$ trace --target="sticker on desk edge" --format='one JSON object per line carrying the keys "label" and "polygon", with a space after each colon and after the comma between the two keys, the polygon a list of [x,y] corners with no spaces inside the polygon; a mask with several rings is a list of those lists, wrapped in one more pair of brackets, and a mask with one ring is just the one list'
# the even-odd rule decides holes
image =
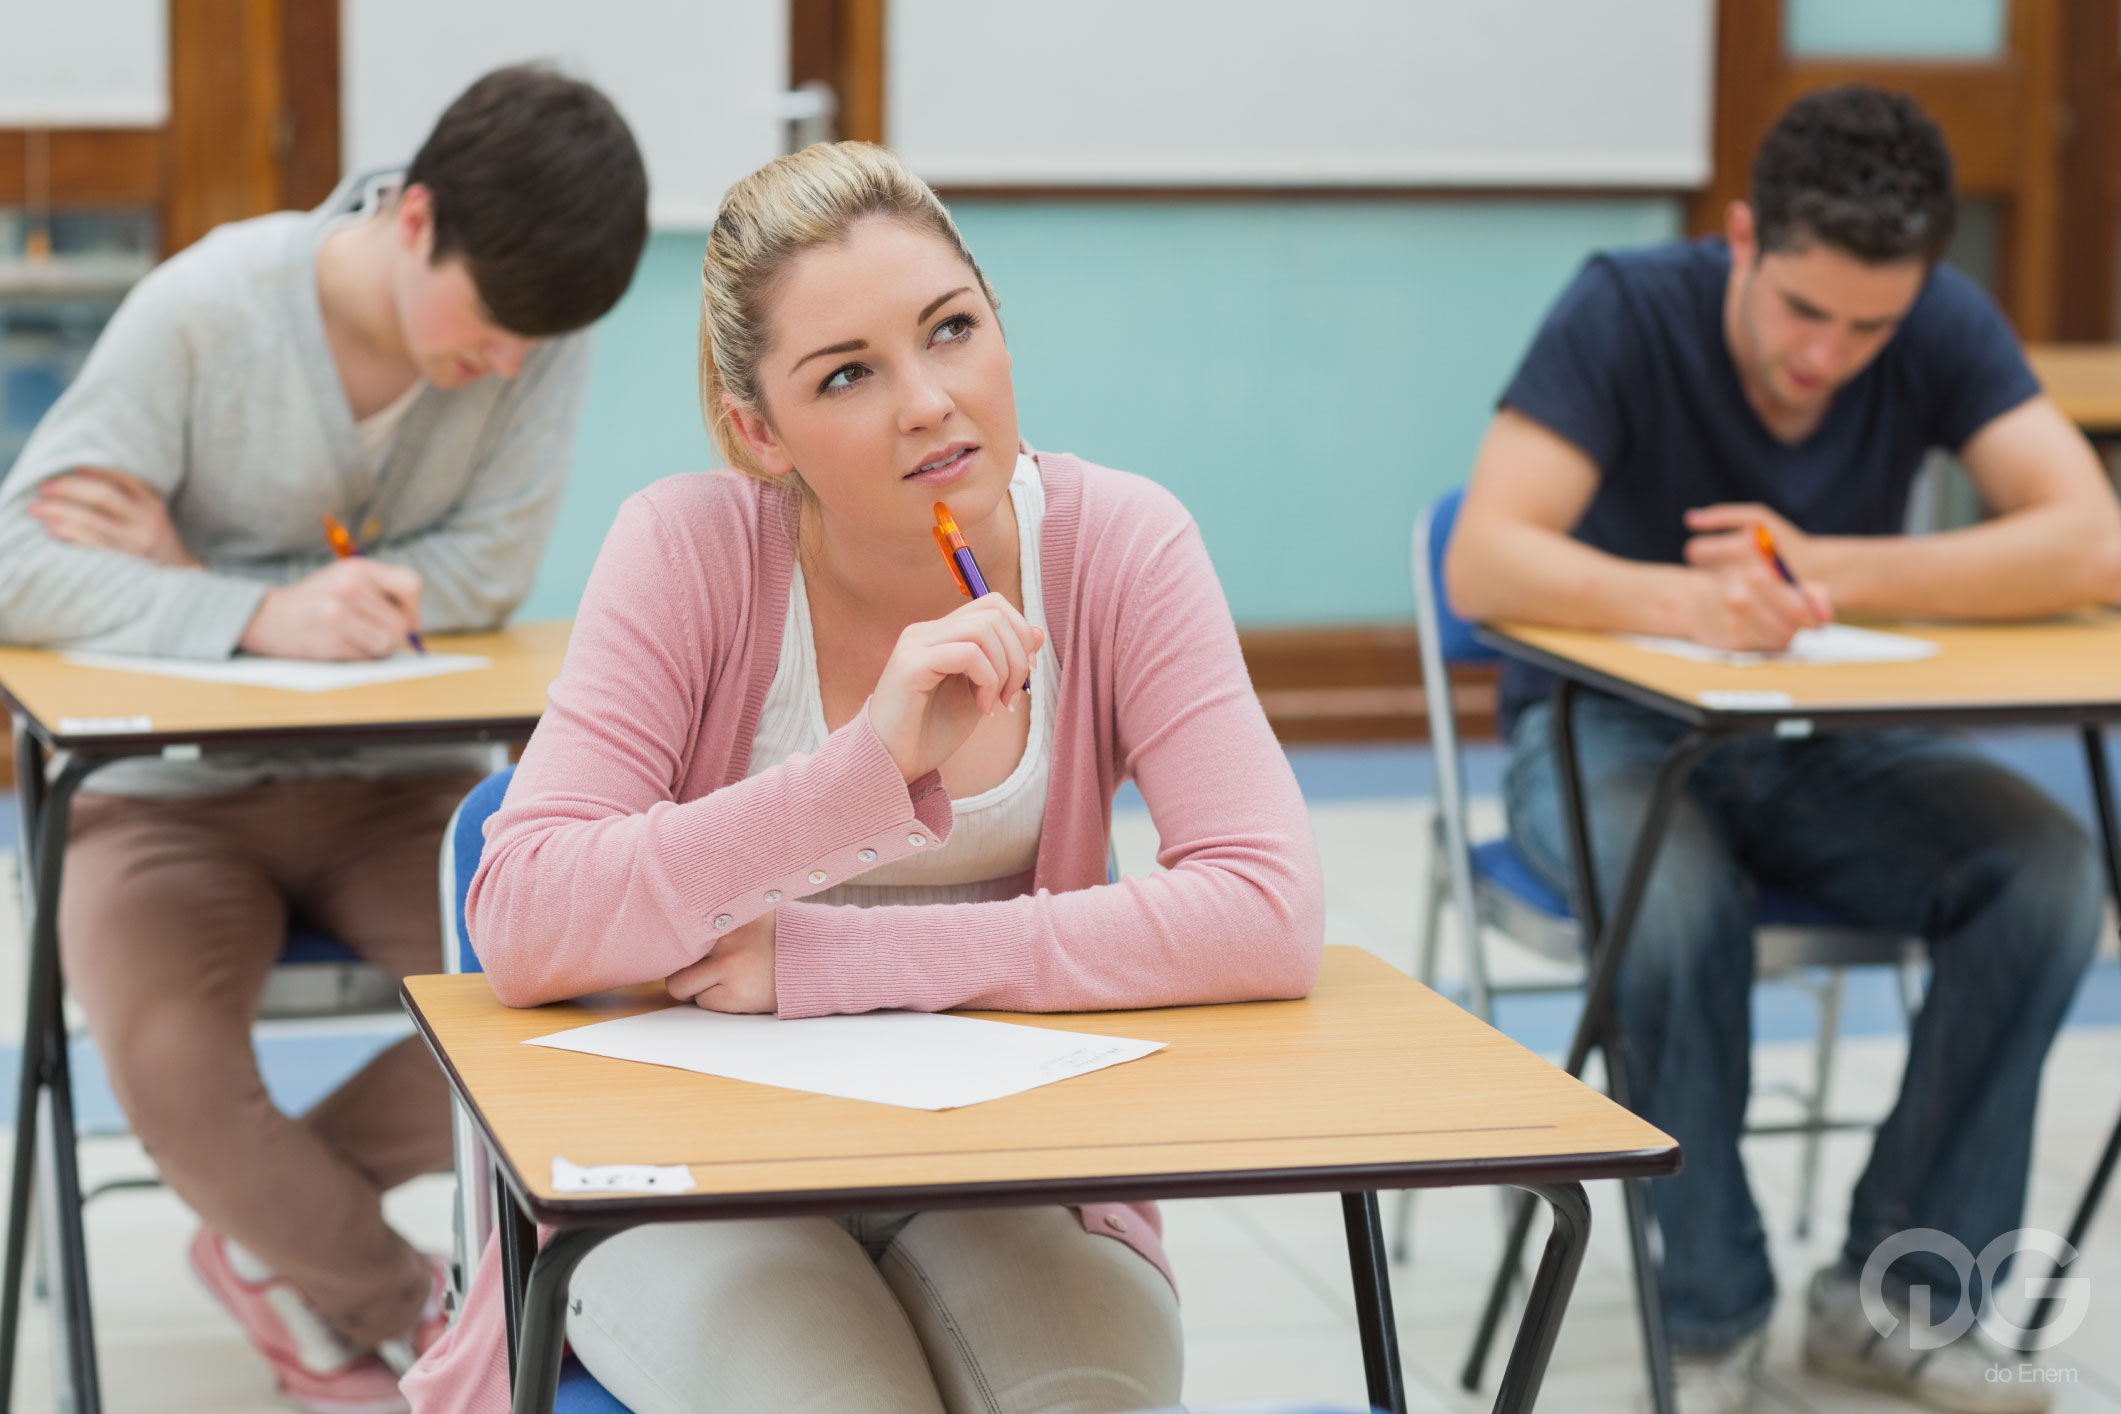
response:
{"label": "sticker on desk edge", "polygon": [[1739,711],[1750,710],[1771,710],[1794,706],[1794,698],[1787,692],[1768,690],[1707,690],[1698,694],[1699,704],[1717,710]]}
{"label": "sticker on desk edge", "polygon": [[148,732],[154,728],[151,717],[144,715],[104,717],[62,717],[58,723],[59,735],[105,735]]}
{"label": "sticker on desk edge", "polygon": [[552,1163],[552,1188],[559,1193],[677,1193],[692,1190],[695,1185],[688,1166],[683,1164],[663,1166],[635,1164],[577,1165],[562,1156],[554,1156]]}

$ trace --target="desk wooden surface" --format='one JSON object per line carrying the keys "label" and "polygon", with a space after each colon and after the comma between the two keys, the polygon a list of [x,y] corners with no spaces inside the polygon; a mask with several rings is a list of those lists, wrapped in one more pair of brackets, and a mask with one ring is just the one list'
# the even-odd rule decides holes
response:
{"label": "desk wooden surface", "polygon": [[[1672,1172],[1678,1165],[1675,1141],[1378,959],[1353,947],[1330,947],[1316,992],[1301,1001],[1058,1016],[982,1013],[997,1020],[1168,1042],[1150,1057],[1003,1099],[951,1111],[921,1111],[823,1096],[521,1044],[559,1030],[670,1005],[658,987],[524,1011],[501,1006],[481,975],[412,977],[405,984],[408,1006],[542,1219],[577,1222],[625,1212],[629,1218],[903,1209],[951,1202],[1076,1201],[1231,1192],[1551,1181]],[[698,1189],[684,1196],[556,1195],[549,1181],[555,1154],[579,1164],[688,1164]],[[1322,1169],[1371,1174],[1372,1182],[1319,1182]]]}
{"label": "desk wooden surface", "polygon": [[2045,713],[2121,716],[2121,614],[2102,611],[2061,620],[1999,624],[1957,624],[1874,621],[1873,626],[1934,641],[1942,651],[1923,661],[1884,664],[1731,666],[1703,663],[1643,649],[1610,634],[1512,624],[1491,625],[1482,632],[1506,651],[1550,667],[1564,662],[1589,671],[1570,674],[1637,698],[1646,694],[1699,709],[1705,693],[1741,691],[1786,693],[1790,702],[1779,709],[1752,708],[1786,717],[1792,709],[1808,713],[1992,714],[2027,720]]}
{"label": "desk wooden surface", "polygon": [[2063,414],[2089,435],[2121,433],[2121,344],[2052,344],[2028,346],[2026,353],[2034,373]]}
{"label": "desk wooden surface", "polygon": [[[489,668],[463,673],[316,693],[213,683],[81,666],[52,651],[0,647],[0,696],[10,709],[27,714],[59,746],[121,745],[143,747],[159,741],[211,742],[216,739],[266,737],[292,739],[353,729],[378,737],[397,727],[412,732],[462,732],[484,727],[522,731],[543,712],[548,685],[558,675],[570,626],[565,620],[516,625],[495,633],[430,636],[431,651],[476,654],[492,658]],[[108,722],[143,717],[149,724],[114,733],[107,729],[62,729],[62,722]]]}

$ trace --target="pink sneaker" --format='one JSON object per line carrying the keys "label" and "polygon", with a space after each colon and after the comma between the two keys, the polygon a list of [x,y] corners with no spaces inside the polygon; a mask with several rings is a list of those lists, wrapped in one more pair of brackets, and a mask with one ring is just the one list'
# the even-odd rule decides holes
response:
{"label": "pink sneaker", "polygon": [[428,1254],[432,1270],[432,1280],[428,1299],[407,1335],[379,1343],[375,1354],[400,1377],[446,1332],[450,1319],[448,1303],[448,1263],[446,1259]]}
{"label": "pink sneaker", "polygon": [[276,1276],[255,1283],[246,1279],[232,1265],[223,1236],[202,1227],[188,1251],[193,1270],[211,1293],[230,1311],[254,1347],[265,1357],[283,1394],[293,1404],[314,1414],[407,1414],[410,1406],[398,1388],[398,1377],[376,1355],[356,1349],[339,1337],[292,1284]]}

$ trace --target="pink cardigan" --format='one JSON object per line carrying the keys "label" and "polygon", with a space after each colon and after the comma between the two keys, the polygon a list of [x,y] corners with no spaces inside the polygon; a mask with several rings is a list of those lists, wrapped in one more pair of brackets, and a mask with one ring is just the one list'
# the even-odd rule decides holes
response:
{"label": "pink cardigan", "polygon": [[[718,934],[777,907],[776,982],[781,1016],[797,1017],[885,1008],[1086,1011],[1304,996],[1315,979],[1323,936],[1322,874],[1300,792],[1253,693],[1219,584],[1194,523],[1174,497],[1152,482],[1061,455],[1038,455],[1047,501],[1040,551],[1048,635],[1038,671],[1060,673],[1052,774],[1036,863],[1019,896],[994,903],[861,909],[801,903],[801,898],[949,837],[951,803],[934,773],[908,788],[862,711],[818,751],[745,779],[755,726],[777,663],[793,563],[791,494],[725,470],[670,478],[628,499],[586,588],[563,669],[488,840],[467,904],[470,928],[497,995],[523,1007],[664,977],[707,953]],[[505,1410],[507,1398],[496,1253],[489,1245],[462,1317],[406,1378],[405,1389],[422,1414]],[[1158,827],[1163,873],[1105,882],[1112,796],[1128,778],[1137,781]],[[1167,1271],[1152,1204],[1083,1206],[1084,1227],[1121,1238]]]}

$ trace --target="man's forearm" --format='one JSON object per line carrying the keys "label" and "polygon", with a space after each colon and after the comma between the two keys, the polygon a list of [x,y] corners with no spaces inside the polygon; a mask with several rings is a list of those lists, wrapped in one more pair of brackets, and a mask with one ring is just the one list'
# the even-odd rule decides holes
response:
{"label": "man's forearm", "polygon": [[1942,618],[1991,619],[2037,617],[2121,600],[2121,522],[2110,509],[2071,503],[2040,506],[1960,530],[1913,536],[1811,537],[1797,573],[1826,587],[1838,611],[1860,614],[1933,616]]}
{"label": "man's forearm", "polygon": [[259,582],[200,569],[172,569],[114,551],[86,549],[57,541],[25,513],[20,496],[0,500],[0,643],[198,658],[224,657],[232,650],[266,586]]}
{"label": "man's forearm", "polygon": [[1448,575],[1454,611],[1466,618],[1481,621],[1520,620],[1562,627],[1683,636],[1689,627],[1683,594],[1689,572],[1682,567],[1627,561],[1583,544],[1564,534],[1519,522],[1493,521],[1458,529]]}

